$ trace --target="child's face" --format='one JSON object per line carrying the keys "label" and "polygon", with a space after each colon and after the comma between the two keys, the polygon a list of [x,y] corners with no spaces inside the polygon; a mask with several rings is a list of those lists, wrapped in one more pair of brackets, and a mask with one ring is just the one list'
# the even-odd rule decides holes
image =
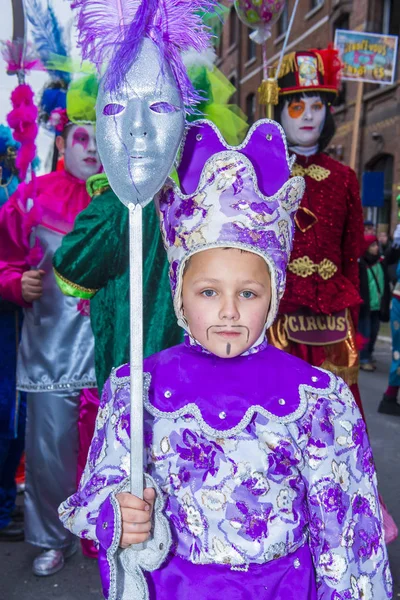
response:
{"label": "child's face", "polygon": [[235,249],[216,248],[200,252],[191,257],[183,278],[183,311],[193,337],[205,348],[219,357],[232,358],[241,354],[250,348],[257,340],[261,334],[266,322],[271,296],[271,284],[268,268],[264,260],[256,254]]}
{"label": "child's face", "polygon": [[377,242],[374,242],[369,246],[368,251],[371,255],[377,255],[379,251],[379,247]]}

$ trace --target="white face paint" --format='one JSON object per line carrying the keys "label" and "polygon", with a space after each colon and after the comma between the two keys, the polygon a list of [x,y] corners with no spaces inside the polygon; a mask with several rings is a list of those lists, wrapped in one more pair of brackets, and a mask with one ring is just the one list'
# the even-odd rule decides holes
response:
{"label": "white face paint", "polygon": [[97,114],[97,138],[100,157],[110,184],[115,193],[125,205],[132,203],[147,204],[160,189],[171,172],[184,130],[185,119],[184,108],[172,72],[168,66],[164,66],[164,72],[160,72],[160,57],[158,49],[151,40],[145,38],[137,59],[127,74],[126,85],[116,92],[108,92],[104,90],[104,84],[100,85],[96,108]]}
{"label": "white face paint", "polygon": [[288,139],[289,145],[297,146],[310,147],[315,146],[318,142],[325,122],[326,114],[326,106],[322,101],[319,95],[313,96],[304,96],[298,101],[294,101],[286,100],[282,113],[281,119],[282,125]]}
{"label": "white face paint", "polygon": [[77,178],[81,180],[85,181],[91,176],[99,172],[101,165],[97,149],[95,129],[93,125],[72,125],[68,127],[64,156],[65,164],[65,169]]}

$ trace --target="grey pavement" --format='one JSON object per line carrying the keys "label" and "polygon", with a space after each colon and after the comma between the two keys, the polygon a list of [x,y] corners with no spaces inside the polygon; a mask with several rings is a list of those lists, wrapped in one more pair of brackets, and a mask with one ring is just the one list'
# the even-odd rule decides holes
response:
{"label": "grey pavement", "polygon": [[[6,544],[2,543],[0,547],[0,572],[2,576],[0,582],[0,600],[81,600],[102,600],[96,561],[84,557],[79,553],[72,557],[61,572],[49,578],[37,578],[31,572],[31,564],[37,552],[35,548],[23,543]],[[374,452],[378,472],[379,488],[382,496],[396,522],[400,525],[400,418],[377,414],[377,406],[387,385],[387,377],[390,361],[390,345],[379,341],[376,348],[377,370],[373,373],[360,373],[360,387],[366,415],[371,442]],[[394,581],[394,598],[400,597],[400,541],[398,539],[388,547]],[[378,597],[373,600],[383,600]]]}
{"label": "grey pavement", "polygon": [[[400,417],[393,417],[377,413],[377,407],[388,384],[388,376],[391,354],[391,346],[386,342],[378,341],[375,351],[375,357],[377,361],[377,370],[373,373],[361,372],[359,381],[361,394],[367,422],[370,439],[374,454],[378,477],[379,491],[386,505],[400,529]],[[398,539],[388,546],[389,555],[392,573],[394,580],[394,598],[400,597],[400,539]]]}

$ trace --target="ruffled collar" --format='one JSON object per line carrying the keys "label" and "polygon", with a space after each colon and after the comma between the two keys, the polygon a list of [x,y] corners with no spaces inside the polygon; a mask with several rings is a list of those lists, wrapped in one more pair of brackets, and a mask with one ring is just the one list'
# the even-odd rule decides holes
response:
{"label": "ruffled collar", "polygon": [[21,184],[18,188],[18,203],[26,217],[25,226],[28,232],[38,225],[62,234],[68,234],[73,228],[76,216],[90,204],[90,197],[86,189],[86,182],[78,179],[66,170],[52,172],[36,178],[27,184]]}
{"label": "ruffled collar", "polygon": [[308,157],[313,156],[318,153],[318,144],[315,145],[311,147],[298,146],[294,145],[295,146],[289,146],[289,151],[294,153],[299,156],[301,156]]}
{"label": "ruffled collar", "polygon": [[[239,356],[247,356],[256,354],[266,349],[268,345],[268,342],[264,332],[263,332],[256,342],[253,345],[253,346]],[[212,353],[206,349],[196,340],[191,336],[185,332],[184,338],[184,342],[185,346],[200,353],[205,354],[212,355]]]}

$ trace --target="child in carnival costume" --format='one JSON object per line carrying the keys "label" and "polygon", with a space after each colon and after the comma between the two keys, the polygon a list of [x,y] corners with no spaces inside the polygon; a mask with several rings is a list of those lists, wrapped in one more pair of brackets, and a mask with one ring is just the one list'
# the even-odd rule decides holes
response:
{"label": "child in carnival costume", "polygon": [[[79,491],[60,505],[60,516],[66,527],[77,535],[97,540],[100,545],[100,569],[106,599],[146,598],[164,600],[169,598],[211,600],[219,593],[236,599],[297,600],[344,600],[348,598],[392,598],[391,578],[383,535],[374,468],[365,425],[348,386],[340,378],[271,346],[264,335],[274,322],[284,290],[298,204],[305,190],[302,177],[289,178],[291,165],[282,128],[272,120],[257,121],[240,147],[228,146],[216,128],[208,121],[193,123],[187,129],[178,170],[180,187],[170,180],[157,198],[162,234],[170,265],[170,279],[176,317],[186,333],[185,342],[145,359],[145,449],[146,487],[143,501],[128,493],[130,414],[129,365],[114,369],[104,388],[93,441]],[[133,585],[138,565],[152,572],[147,575],[148,588]],[[155,566],[150,557],[157,549],[162,555]]]}
{"label": "child in carnival costume", "polygon": [[330,106],[338,95],[341,65],[335,49],[329,48],[322,50],[314,50],[294,52],[284,57],[278,77],[280,100],[275,116],[284,128],[290,151],[297,156],[293,173],[305,177],[306,189],[297,214],[292,256],[288,267],[286,291],[279,308],[279,316],[268,333],[270,341],[277,347],[303,359],[315,366],[321,366],[342,377],[351,388],[361,411],[362,407],[357,384],[359,365],[356,337],[358,314],[360,304],[358,262],[363,248],[363,218],[357,177],[352,169],[324,153],[336,130]]}
{"label": "child in carnival costume", "polygon": [[79,80],[71,85],[67,99],[67,111],[59,110],[57,114],[57,149],[64,154],[65,170],[50,173],[20,186],[0,211],[0,296],[24,308],[24,320],[17,367],[17,389],[28,393],[26,453],[25,540],[44,550],[34,561],[33,570],[36,575],[49,575],[62,568],[65,558],[73,553],[76,547],[72,536],[62,528],[57,515],[57,507],[62,498],[76,489],[78,444],[78,420],[80,403],[83,396],[96,388],[94,365],[94,344],[87,307],[78,300],[64,297],[57,286],[52,269],[52,258],[64,235],[72,229],[76,215],[89,205],[90,198],[86,191],[86,179],[100,170],[101,166],[97,151],[94,127],[95,94],[84,93],[89,90],[98,90],[93,77]]}

